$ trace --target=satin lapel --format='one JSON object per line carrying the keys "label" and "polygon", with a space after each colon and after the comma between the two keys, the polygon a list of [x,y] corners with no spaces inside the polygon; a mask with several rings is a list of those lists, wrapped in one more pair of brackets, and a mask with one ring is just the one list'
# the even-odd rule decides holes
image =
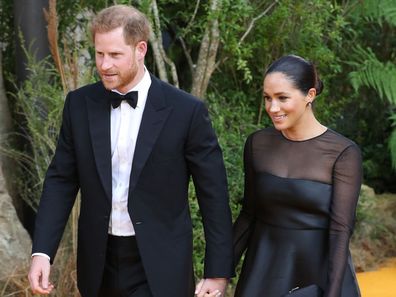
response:
{"label": "satin lapel", "polygon": [[148,96],[137,139],[130,179],[129,192],[131,193],[134,189],[144,166],[156,142],[165,122],[171,111],[172,107],[167,106],[165,102],[165,98],[161,88],[160,82],[156,78],[152,76],[152,83],[149,90]]}
{"label": "satin lapel", "polygon": [[104,88],[102,92],[97,92],[91,96],[91,95],[86,99],[88,113],[89,127],[92,145],[96,164],[99,176],[106,194],[110,203],[112,198],[112,183],[111,152],[110,123],[110,104],[105,100],[104,93]]}

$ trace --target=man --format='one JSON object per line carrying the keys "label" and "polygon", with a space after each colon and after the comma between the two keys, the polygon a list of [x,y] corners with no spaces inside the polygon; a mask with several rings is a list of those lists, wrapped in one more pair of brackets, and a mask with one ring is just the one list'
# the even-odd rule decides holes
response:
{"label": "man", "polygon": [[[102,10],[93,20],[91,29],[95,47],[97,69],[102,81],[81,88],[68,94],[65,102],[62,125],[56,151],[46,176],[37,217],[33,246],[33,255],[29,278],[33,293],[49,294],[54,286],[48,282],[50,266],[54,259],[58,245],[77,193],[81,190],[81,204],[79,222],[77,271],[79,289],[83,297],[115,297],[119,296],[140,297],[186,297],[194,295],[194,286],[192,260],[192,231],[187,194],[190,175],[193,179],[203,219],[206,243],[204,280],[200,282],[196,289],[197,296],[220,296],[224,292],[228,278],[233,275],[231,233],[231,218],[228,201],[226,176],[220,149],[203,103],[192,96],[159,80],[148,72],[144,65],[149,29],[149,24],[145,16],[133,7],[118,5]],[[130,101],[123,100],[131,95]]]}

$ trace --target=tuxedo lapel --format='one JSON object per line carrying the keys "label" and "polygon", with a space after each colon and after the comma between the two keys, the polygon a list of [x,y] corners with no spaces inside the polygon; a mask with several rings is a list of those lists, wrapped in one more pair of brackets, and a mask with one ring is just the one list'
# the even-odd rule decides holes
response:
{"label": "tuxedo lapel", "polygon": [[86,98],[88,115],[89,127],[90,135],[96,164],[99,176],[106,194],[110,203],[112,199],[112,183],[111,152],[110,120],[110,105],[105,96],[105,90],[101,84],[97,89],[98,91],[94,94],[90,95]]}
{"label": "tuxedo lapel", "polygon": [[145,108],[143,115],[137,139],[130,179],[129,192],[131,193],[135,187],[143,168],[166,121],[172,109],[172,107],[167,106],[165,102],[165,97],[162,91],[160,83],[155,77],[151,76],[152,82],[149,90]]}

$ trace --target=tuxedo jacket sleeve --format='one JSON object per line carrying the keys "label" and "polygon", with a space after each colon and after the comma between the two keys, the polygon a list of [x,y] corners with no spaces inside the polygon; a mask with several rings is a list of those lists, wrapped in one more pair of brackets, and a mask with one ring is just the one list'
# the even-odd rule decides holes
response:
{"label": "tuxedo jacket sleeve", "polygon": [[33,252],[39,252],[47,254],[50,258],[52,264],[55,257],[57,249],[70,213],[75,201],[77,193],[79,189],[79,182],[74,149],[73,136],[71,135],[69,111],[69,96],[67,96],[63,113],[62,124],[58,139],[56,152],[48,169],[43,186],[43,192],[41,197],[34,231]]}
{"label": "tuxedo jacket sleeve", "polygon": [[[194,286],[192,260],[192,226],[188,198],[189,181],[192,176],[196,191],[204,226],[206,246],[205,253],[205,277],[229,277],[233,276],[231,216],[228,201],[226,174],[221,151],[204,103],[189,94],[159,80],[153,76],[138,134],[129,184],[128,211],[135,228],[137,242],[153,297],[179,297],[193,296]],[[83,296],[95,296],[99,288],[104,265],[108,227],[111,210],[111,181],[110,107],[102,82],[97,82],[69,93],[65,102],[62,125],[55,154],[46,176],[37,216],[32,251],[47,253],[53,261],[62,234],[79,188],[81,193],[81,202],[78,226],[78,245],[77,264],[78,286]]]}

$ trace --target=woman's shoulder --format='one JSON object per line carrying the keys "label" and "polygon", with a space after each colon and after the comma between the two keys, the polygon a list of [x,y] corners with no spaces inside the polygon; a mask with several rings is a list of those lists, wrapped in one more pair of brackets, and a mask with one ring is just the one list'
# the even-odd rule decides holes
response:
{"label": "woman's shoulder", "polygon": [[339,133],[329,128],[328,129],[324,135],[323,139],[326,143],[326,145],[332,147],[337,150],[341,153],[347,149],[352,150],[359,152],[360,152],[360,148],[359,147],[354,141]]}
{"label": "woman's shoulder", "polygon": [[357,144],[351,139],[329,128],[327,130],[327,138],[331,139],[335,142],[341,144],[339,145],[349,146],[354,145],[352,146],[357,146]]}
{"label": "woman's shoulder", "polygon": [[252,139],[271,137],[278,137],[280,136],[280,132],[273,127],[271,126],[269,127],[268,127],[261,129],[255,131],[248,136],[248,139]]}
{"label": "woman's shoulder", "polygon": [[261,129],[255,131],[248,136],[245,143],[246,146],[249,147],[261,148],[262,150],[265,146],[267,148],[276,146],[276,144],[282,141],[282,137],[280,132],[274,128],[272,127],[269,127]]}

